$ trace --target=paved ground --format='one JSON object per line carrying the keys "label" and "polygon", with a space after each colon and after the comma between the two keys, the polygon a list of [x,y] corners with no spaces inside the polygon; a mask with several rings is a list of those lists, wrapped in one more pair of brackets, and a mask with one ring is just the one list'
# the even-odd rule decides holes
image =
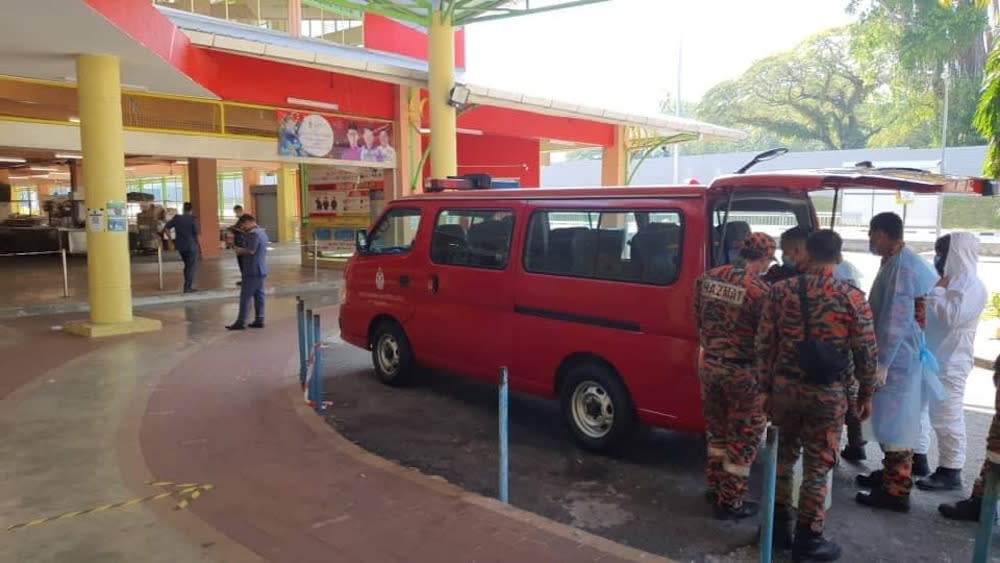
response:
{"label": "paved ground", "polygon": [[[74,340],[51,329],[63,318],[0,319],[0,353],[15,360],[15,369],[0,372],[0,561],[290,561],[430,561],[656,561],[660,559],[478,496],[379,459],[341,438],[304,406],[294,367],[296,352],[293,300],[273,299],[267,329],[228,333],[221,326],[234,315],[234,304],[193,304],[147,311],[165,324],[162,332],[92,341]],[[149,480],[215,485],[184,510],[171,510],[178,496],[64,518],[7,532],[7,526],[153,494]],[[334,296],[311,301],[328,329],[335,326]]]}
{"label": "paved ground", "polygon": [[[710,518],[709,507],[702,501],[704,444],[700,437],[655,430],[620,460],[593,455],[574,447],[555,404],[515,394],[511,403],[511,467],[510,495],[512,504],[625,544],[683,561],[756,561],[756,549],[747,547],[755,541],[757,522],[721,523]],[[497,495],[497,435],[496,392],[492,386],[441,374],[425,373],[419,385],[402,389],[383,386],[373,377],[368,353],[341,343],[328,352],[327,399],[334,402],[326,420],[350,439],[379,455],[442,477],[486,496]],[[836,470],[834,497],[829,532],[845,546],[847,561],[969,561],[974,526],[945,521],[936,515],[936,504],[961,498],[962,494],[915,493],[915,508],[909,516],[876,512],[855,505],[853,477],[867,466],[843,465]],[[972,375],[967,396],[970,452],[965,478],[970,485],[982,460],[986,432],[992,412],[993,391],[989,372],[978,370]],[[761,470],[755,469],[755,487]],[[868,455],[878,456],[874,445]]]}
{"label": "paved ground", "polygon": [[[87,312],[88,284],[85,257],[73,256],[68,260],[69,298],[63,297],[63,281],[59,256],[4,257],[0,263],[5,274],[0,277],[0,318]],[[200,261],[195,286],[199,291],[193,294],[182,294],[183,266],[176,252],[166,252],[163,256],[164,289],[160,290],[156,255],[132,255],[132,286],[134,307],[139,308],[231,298],[239,294],[236,282],[241,278],[232,252],[224,252],[222,259]],[[274,244],[268,256],[269,274],[266,287],[272,295],[294,295],[332,291],[341,278],[340,269],[303,267],[298,243]]]}

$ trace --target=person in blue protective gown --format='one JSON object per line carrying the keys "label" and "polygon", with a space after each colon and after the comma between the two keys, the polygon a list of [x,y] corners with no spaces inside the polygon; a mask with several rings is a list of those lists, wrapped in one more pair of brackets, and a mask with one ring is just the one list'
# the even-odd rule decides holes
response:
{"label": "person in blue protective gown", "polygon": [[919,441],[922,410],[932,394],[939,396],[943,390],[937,378],[937,364],[925,343],[925,298],[939,279],[933,268],[903,243],[903,222],[897,214],[881,213],[871,219],[869,233],[870,249],[882,257],[882,264],[871,289],[869,299],[873,312],[879,352],[877,381],[882,382],[873,399],[872,430],[884,453],[883,469],[857,478],[859,486],[871,488],[871,493],[859,492],[856,499],[861,505],[904,512],[909,511],[914,459],[913,450]]}

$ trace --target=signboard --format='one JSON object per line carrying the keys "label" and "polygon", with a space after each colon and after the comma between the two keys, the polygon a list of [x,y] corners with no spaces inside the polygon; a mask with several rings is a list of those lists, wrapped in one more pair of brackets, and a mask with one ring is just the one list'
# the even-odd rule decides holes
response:
{"label": "signboard", "polygon": [[103,209],[88,209],[87,216],[87,231],[93,233],[100,233],[105,231],[105,214]]}
{"label": "signboard", "polygon": [[278,110],[276,114],[278,119],[278,135],[279,141],[278,154],[282,156],[324,158],[371,163],[372,166],[395,166],[396,156],[395,149],[392,145],[392,124],[387,122],[359,121],[346,118],[300,112]]}
{"label": "signboard", "polygon": [[107,201],[107,227],[109,232],[127,233],[128,229],[128,222],[126,212],[126,202]]}

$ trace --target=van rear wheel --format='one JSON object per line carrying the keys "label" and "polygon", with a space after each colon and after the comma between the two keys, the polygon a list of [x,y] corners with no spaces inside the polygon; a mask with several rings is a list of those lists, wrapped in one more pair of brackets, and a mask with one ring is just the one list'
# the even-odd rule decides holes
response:
{"label": "van rear wheel", "polygon": [[602,453],[615,452],[632,437],[635,426],[635,410],[626,387],[611,369],[595,362],[576,365],[570,369],[560,391],[562,413],[574,437],[585,449]]}
{"label": "van rear wheel", "polygon": [[387,321],[379,324],[373,331],[371,340],[372,344],[371,348],[373,365],[377,376],[383,383],[394,386],[401,386],[409,383],[415,370],[412,351],[408,340],[402,328],[396,323]]}

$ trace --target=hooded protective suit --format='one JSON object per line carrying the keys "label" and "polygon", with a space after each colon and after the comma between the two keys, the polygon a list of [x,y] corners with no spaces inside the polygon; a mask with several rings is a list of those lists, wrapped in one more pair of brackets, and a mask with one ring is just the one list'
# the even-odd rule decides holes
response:
{"label": "hooded protective suit", "polygon": [[870,423],[876,439],[888,451],[913,450],[919,441],[921,414],[931,395],[943,395],[943,390],[937,376],[937,367],[934,357],[926,347],[924,333],[916,319],[916,298],[927,296],[939,278],[928,264],[910,249],[904,247],[881,267],[874,281],[869,297],[874,317],[878,350],[879,372],[885,379],[884,386],[875,393]]}
{"label": "hooded protective suit", "polygon": [[980,316],[988,300],[987,288],[977,275],[979,241],[972,233],[957,232],[950,235],[950,243],[944,267],[944,276],[949,278],[948,288],[935,287],[927,299],[927,319],[926,336],[928,346],[940,365],[939,377],[947,395],[942,400],[930,400],[929,415],[922,418],[921,439],[915,451],[919,453],[927,453],[929,446],[931,425],[937,434],[939,451],[939,466],[950,469],[962,469],[965,463],[966,447],[966,431],[963,410],[963,402],[966,379],[972,368],[975,335]]}

